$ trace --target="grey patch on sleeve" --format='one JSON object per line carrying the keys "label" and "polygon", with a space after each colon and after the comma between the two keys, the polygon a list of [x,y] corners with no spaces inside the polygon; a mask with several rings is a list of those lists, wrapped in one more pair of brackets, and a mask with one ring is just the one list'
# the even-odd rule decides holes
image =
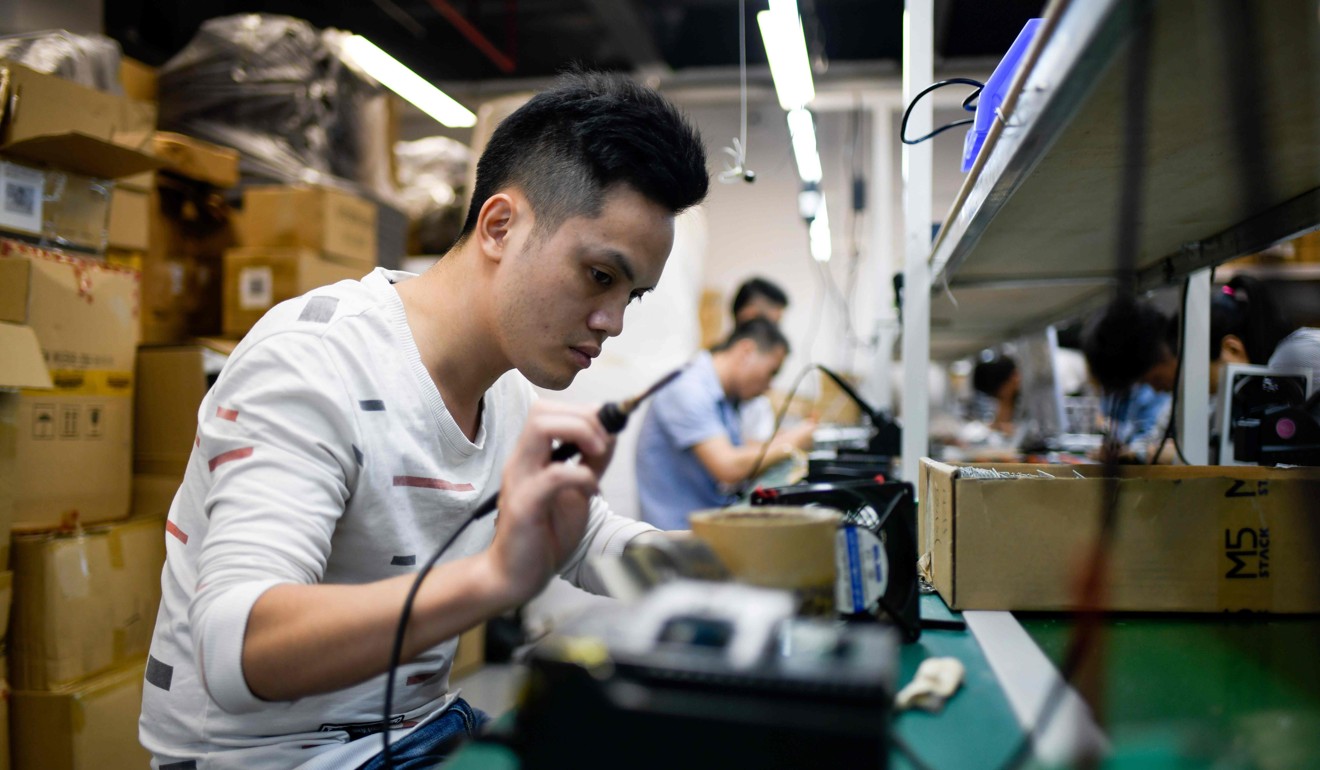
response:
{"label": "grey patch on sleeve", "polygon": [[414,566],[416,563],[416,555],[395,555],[391,562],[391,566]]}
{"label": "grey patch on sleeve", "polygon": [[164,663],[149,655],[145,675],[145,680],[149,683],[167,691],[171,688],[172,681],[173,667]]}
{"label": "grey patch on sleeve", "polygon": [[357,464],[360,466],[364,465],[364,454],[356,445],[352,445],[352,447]]}
{"label": "grey patch on sleeve", "polygon": [[386,411],[384,400],[360,400],[359,402],[360,408],[364,411]]}
{"label": "grey patch on sleeve", "polygon": [[298,319],[300,321],[323,323],[329,322],[333,317],[339,301],[337,297],[315,296],[309,299]]}
{"label": "grey patch on sleeve", "polygon": [[189,760],[185,761],[159,765],[159,770],[196,770],[197,764],[195,760]]}

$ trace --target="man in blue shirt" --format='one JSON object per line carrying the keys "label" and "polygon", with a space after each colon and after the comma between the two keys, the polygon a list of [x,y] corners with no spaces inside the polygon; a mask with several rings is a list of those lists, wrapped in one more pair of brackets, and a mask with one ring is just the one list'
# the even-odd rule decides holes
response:
{"label": "man in blue shirt", "polygon": [[[662,529],[677,530],[688,529],[688,515],[695,510],[726,505],[733,500],[728,488],[745,480],[753,471],[764,446],[758,442],[743,442],[737,403],[764,394],[788,353],[788,342],[776,325],[761,317],[739,325],[727,340],[708,353],[703,351],[685,370],[679,378],[656,395],[643,422],[637,454],[637,471],[643,519]],[[809,448],[815,424],[809,419],[773,437],[762,464],[763,468],[788,458],[795,448]]]}

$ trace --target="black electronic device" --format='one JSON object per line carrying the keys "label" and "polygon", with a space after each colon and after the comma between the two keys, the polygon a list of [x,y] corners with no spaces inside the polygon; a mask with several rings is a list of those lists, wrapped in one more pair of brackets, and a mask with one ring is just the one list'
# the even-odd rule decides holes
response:
{"label": "black electronic device", "polygon": [[752,505],[815,505],[837,509],[843,516],[836,538],[837,565],[836,606],[841,616],[853,620],[885,620],[894,624],[907,642],[917,641],[921,632],[919,608],[920,587],[917,575],[916,506],[913,485],[903,482],[882,482],[872,479],[856,479],[754,490],[749,499]]}
{"label": "black electronic device", "polygon": [[888,627],[793,618],[794,599],[789,592],[728,583],[677,581],[659,585],[641,600],[586,615],[556,631],[530,654],[528,679],[510,742],[525,770],[630,768],[638,770],[723,770],[746,767],[784,770],[811,767],[886,768],[887,736],[898,661],[898,644]]}
{"label": "black electronic device", "polygon": [[1234,460],[1269,466],[1280,464],[1320,466],[1320,390],[1307,401],[1301,405],[1281,404],[1260,408],[1234,420],[1233,425]]}
{"label": "black electronic device", "polygon": [[868,444],[867,454],[893,458],[901,453],[901,428],[896,422],[866,402],[844,378],[825,366],[817,364],[818,369],[836,383],[843,392],[852,400],[871,423],[875,431]]}

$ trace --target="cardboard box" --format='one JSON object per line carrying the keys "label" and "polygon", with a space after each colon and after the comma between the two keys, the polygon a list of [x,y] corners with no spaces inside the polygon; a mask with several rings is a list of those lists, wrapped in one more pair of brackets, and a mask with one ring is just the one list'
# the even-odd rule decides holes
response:
{"label": "cardboard box", "polygon": [[119,79],[125,95],[131,99],[149,102],[155,102],[158,98],[158,81],[156,69],[144,63],[123,55],[120,60],[120,68]]}
{"label": "cardboard box", "polygon": [[227,355],[205,345],[198,345],[140,348],[137,361],[134,457],[134,473],[164,475],[181,479],[186,469],[196,437],[198,411],[203,398],[225,363]]}
{"label": "cardboard box", "polygon": [[164,171],[220,188],[230,188],[239,183],[239,153],[232,149],[173,132],[156,132],[153,137],[152,146],[154,155],[165,164]]}
{"label": "cardboard box", "polygon": [[85,524],[127,516],[131,474],[132,386],[137,334],[138,272],[111,266],[96,260],[60,255],[8,240],[0,240],[0,295],[0,321],[28,325],[34,331],[55,388],[50,391],[21,391],[17,410],[15,530],[55,528],[74,516]]}
{"label": "cardboard box", "polygon": [[[6,352],[0,359],[0,569],[8,570],[10,557],[10,533],[14,518],[14,511],[18,485],[18,415],[20,400],[20,389],[49,390],[53,385],[44,363],[36,336],[31,328],[7,323],[0,323],[0,349]],[[5,304],[4,293],[27,287],[17,283],[7,284],[0,280],[0,305]],[[5,625],[0,625],[0,638],[3,637]]]}
{"label": "cardboard box", "polygon": [[299,247],[321,252],[339,261],[358,265],[366,272],[377,265],[377,213],[375,204],[342,191],[327,188],[276,186],[255,186],[246,188],[243,195],[243,226],[240,240],[244,246],[263,247]]}
{"label": "cardboard box", "polygon": [[89,528],[78,535],[21,535],[14,537],[14,606],[9,648],[11,683],[18,690],[53,690],[144,656],[148,650],[160,599],[161,572],[165,559],[164,518],[154,517]]}
{"label": "cardboard box", "polygon": [[[156,108],[154,104],[101,92],[52,75],[47,75],[8,60],[0,60],[0,80],[7,80],[8,89],[0,103],[0,153],[50,160],[51,144],[62,138],[81,136],[92,143],[74,140],[74,146],[89,149],[99,141],[117,145],[123,151],[149,154],[156,121]],[[55,163],[60,167],[102,176],[111,176],[92,169],[66,163]],[[111,148],[102,148],[98,155],[122,157]],[[89,157],[89,162],[98,163],[108,158]]]}
{"label": "cardboard box", "polygon": [[110,197],[106,245],[115,249],[145,251],[149,246],[149,227],[150,195],[149,191],[119,184],[115,186]]}
{"label": "cardboard box", "polygon": [[183,481],[183,475],[163,474],[145,474],[135,473],[133,477],[132,492],[133,497],[132,510],[132,517],[167,517],[175,497]]}
{"label": "cardboard box", "polygon": [[[146,208],[133,211],[133,193],[117,190],[111,180],[57,169],[43,169],[20,163],[0,160],[0,187],[4,192],[4,205],[0,207],[0,231],[30,241],[43,248],[69,250],[97,255],[103,253],[109,240],[146,242]],[[122,211],[117,219],[111,217],[111,207],[123,198]]]}
{"label": "cardboard box", "polygon": [[466,631],[460,635],[450,672],[450,680],[473,673],[481,668],[485,661],[485,622]]}
{"label": "cardboard box", "polygon": [[[1320,478],[1320,469],[1201,466],[1122,466],[1103,606],[1114,611],[1194,612],[1254,611],[1290,613],[1320,612]],[[958,610],[1076,610],[1079,573],[1099,532],[1107,484],[1101,466],[994,465],[999,472],[1032,474],[1035,478],[967,479],[963,467],[922,459],[918,551],[930,554],[934,585],[949,606]]]}
{"label": "cardboard box", "polygon": [[49,692],[15,691],[12,695],[12,757],[16,770],[103,770],[107,768],[147,768],[151,757],[138,741],[138,726],[146,660],[140,661],[71,687]]}
{"label": "cardboard box", "polygon": [[316,252],[304,249],[258,248],[233,248],[224,253],[223,329],[226,337],[241,337],[275,304],[301,295],[311,290],[343,280],[359,280],[370,270],[358,264],[347,264],[326,258]]}

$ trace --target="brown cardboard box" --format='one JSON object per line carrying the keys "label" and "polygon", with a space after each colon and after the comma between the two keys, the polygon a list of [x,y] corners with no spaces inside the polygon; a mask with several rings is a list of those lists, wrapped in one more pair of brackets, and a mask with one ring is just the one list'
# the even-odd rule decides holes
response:
{"label": "brown cardboard box", "polygon": [[[50,152],[49,145],[52,139],[77,135],[114,144],[128,150],[149,153],[156,120],[156,108],[154,104],[104,93],[52,75],[44,74],[7,60],[0,60],[0,78],[8,77],[9,91],[0,102],[0,153],[30,157],[34,151],[44,160]],[[57,162],[59,167],[105,176],[92,169]],[[105,149],[100,155],[114,154]]]}
{"label": "brown cardboard box", "polygon": [[107,246],[117,249],[145,251],[149,246],[149,228],[150,192],[121,184],[115,186],[110,197],[107,231]]}
{"label": "brown cardboard box", "polygon": [[244,217],[241,238],[242,245],[257,247],[300,247],[322,252],[332,258],[362,267],[364,273],[377,264],[377,213],[375,204],[339,190],[311,187],[255,186],[244,189],[243,202]]}
{"label": "brown cardboard box", "polygon": [[134,456],[134,471],[138,474],[166,475],[181,479],[186,469],[196,435],[198,410],[202,400],[228,356],[204,344],[183,346],[139,348],[137,363]]}
{"label": "brown cardboard box", "polygon": [[150,756],[138,741],[138,725],[146,661],[140,659],[134,663],[72,686],[49,692],[15,691],[12,695],[12,757],[16,770],[103,770],[107,768],[144,768],[149,766]]}
{"label": "brown cardboard box", "polygon": [[[1196,612],[1253,611],[1296,613],[1320,611],[1320,516],[1314,501],[1320,498],[1320,469],[1278,469],[1232,466],[1123,466],[1118,486],[1118,506],[1109,559],[1104,607],[1118,611]],[[1100,466],[994,465],[996,471],[1032,473],[1037,478],[963,479],[961,467],[922,459],[918,551],[930,554],[934,585],[949,607],[960,610],[1076,610],[1078,575],[1099,532],[1106,482]]]}
{"label": "brown cardboard box", "polygon": [[484,665],[485,659],[485,624],[482,623],[466,631],[460,635],[454,658],[451,665],[450,680],[473,673]]}
{"label": "brown cardboard box", "polygon": [[220,188],[228,188],[237,185],[239,180],[239,153],[235,150],[177,133],[163,131],[154,133],[152,145],[154,155],[165,164],[164,170],[174,174]]}
{"label": "brown cardboard box", "polygon": [[120,82],[126,96],[132,99],[149,102],[155,102],[158,98],[158,82],[156,69],[144,63],[126,56],[120,58]]}
{"label": "brown cardboard box", "polygon": [[347,264],[324,258],[316,252],[304,249],[262,248],[229,249],[224,255],[224,272],[223,327],[225,336],[241,337],[275,304],[301,295],[314,289],[347,279],[358,280],[370,269],[357,264]]}
{"label": "brown cardboard box", "polygon": [[[0,232],[10,233],[46,248],[74,250],[99,255],[105,250],[108,242],[145,242],[147,225],[145,199],[135,198],[133,191],[117,189],[109,179],[58,169],[45,169],[18,162],[0,161],[0,188],[5,189],[6,205],[0,208]],[[111,216],[112,206],[119,206],[118,217]],[[120,168],[136,168],[130,165]]]}
{"label": "brown cardboard box", "polygon": [[[13,521],[18,481],[17,473],[18,413],[20,399],[19,388],[48,389],[54,387],[44,364],[36,336],[31,328],[0,322],[0,349],[5,352],[0,358],[0,569],[9,570],[10,548],[10,533]],[[8,285],[0,280],[0,306],[5,303],[2,293],[27,286],[16,283]],[[0,639],[3,639],[5,625],[0,623]]]}
{"label": "brown cardboard box", "polygon": [[138,273],[94,260],[60,255],[8,240],[0,240],[0,285],[12,290],[0,292],[0,321],[25,324],[34,330],[55,387],[53,391],[22,391],[17,410],[17,463],[14,523],[16,531],[57,527],[73,513],[84,524],[127,516],[131,473],[131,418],[133,366],[137,337]]}
{"label": "brown cardboard box", "polygon": [[164,474],[141,474],[135,473],[133,477],[132,490],[133,497],[132,510],[133,517],[166,517],[183,480],[182,475]]}
{"label": "brown cardboard box", "polygon": [[160,598],[160,578],[165,556],[165,519],[154,517],[89,528],[79,535],[19,535],[14,538],[15,595],[9,648],[11,683],[18,690],[53,690],[147,654]]}

